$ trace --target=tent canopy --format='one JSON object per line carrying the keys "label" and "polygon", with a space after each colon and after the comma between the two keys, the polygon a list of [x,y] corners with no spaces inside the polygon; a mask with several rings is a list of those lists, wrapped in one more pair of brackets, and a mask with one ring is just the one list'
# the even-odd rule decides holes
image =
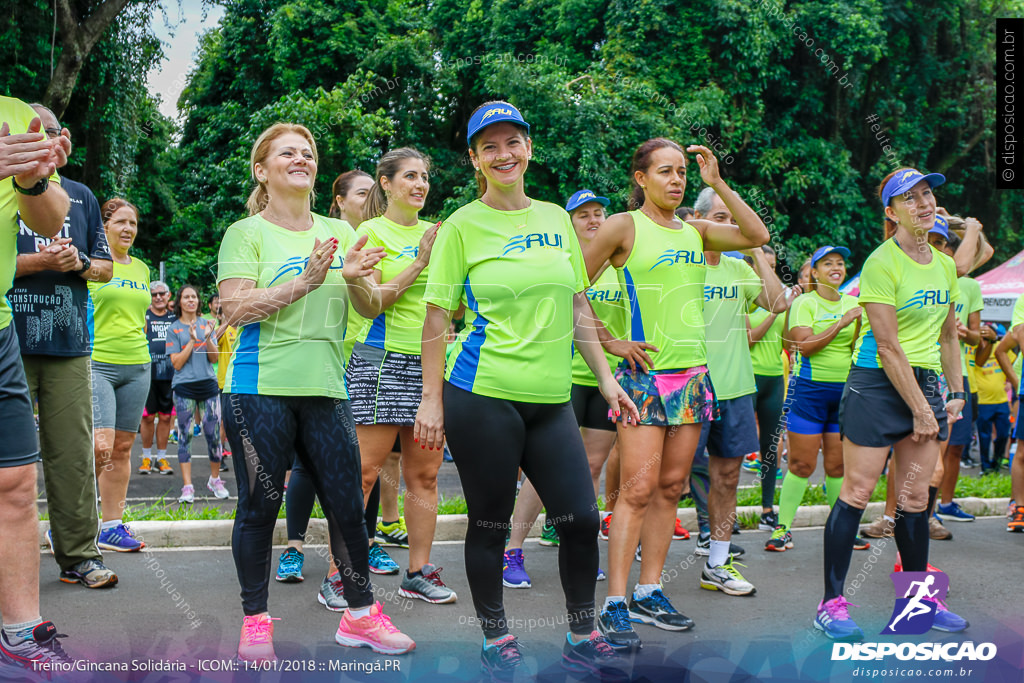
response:
{"label": "tent canopy", "polygon": [[1024,250],[1009,260],[976,278],[981,287],[985,307],[982,313],[982,320],[989,322],[999,322],[1007,324],[1011,322],[1013,309],[1017,300],[1024,292]]}

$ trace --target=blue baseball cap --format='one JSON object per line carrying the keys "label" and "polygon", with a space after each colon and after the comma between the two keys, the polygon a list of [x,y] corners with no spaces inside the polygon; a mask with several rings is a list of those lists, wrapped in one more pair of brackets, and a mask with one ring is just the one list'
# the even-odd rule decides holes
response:
{"label": "blue baseball cap", "polygon": [[922,180],[928,182],[929,186],[933,188],[945,183],[946,179],[942,174],[937,173],[933,173],[925,175],[914,169],[906,169],[895,174],[886,184],[883,189],[882,196],[882,202],[884,206],[889,206],[892,197],[903,193],[907,191]]}
{"label": "blue baseball cap", "polygon": [[935,233],[940,235],[947,240],[949,239],[949,232],[948,221],[942,216],[936,214],[933,227],[929,231],[929,233]]}
{"label": "blue baseball cap", "polygon": [[584,204],[590,202],[596,202],[606,207],[610,204],[610,200],[604,197],[595,195],[593,191],[589,189],[582,189],[574,193],[568,201],[565,207],[566,212],[570,213]]}
{"label": "blue baseball cap", "polygon": [[487,126],[499,122],[510,122],[523,127],[529,135],[530,126],[515,107],[505,102],[496,102],[491,105],[479,108],[471,117],[467,129],[467,145],[472,146],[472,139],[478,132]]}
{"label": "blue baseball cap", "polygon": [[812,268],[819,260],[832,253],[838,253],[845,259],[849,258],[851,254],[850,250],[848,248],[840,246],[823,246],[815,251],[811,259]]}

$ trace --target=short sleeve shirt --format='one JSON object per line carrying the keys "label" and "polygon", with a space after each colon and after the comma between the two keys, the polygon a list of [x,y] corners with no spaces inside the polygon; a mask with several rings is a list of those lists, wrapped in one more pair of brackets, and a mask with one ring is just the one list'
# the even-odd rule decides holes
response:
{"label": "short sleeve shirt", "polygon": [[[76,272],[43,271],[16,279],[8,296],[23,354],[68,357],[88,356],[91,351],[87,320],[88,287],[86,281]],[[71,238],[73,246],[91,259],[111,261],[111,257],[104,230],[98,201],[86,185],[63,178],[62,186],[70,198],[70,209],[58,238]],[[18,254],[36,254],[53,241],[35,233],[19,221],[17,244]]]}
{"label": "short sleeve shirt", "polygon": [[[615,269],[609,265],[598,277],[591,287],[585,291],[595,316],[604,326],[610,335],[617,339],[628,339],[628,313],[623,288]],[[596,377],[580,353],[574,350],[572,369],[572,383],[583,386],[597,386]],[[605,357],[611,369],[615,368],[622,359],[605,351]]]}
{"label": "short sleeve shirt", "polygon": [[[905,254],[893,238],[884,241],[868,258],[861,273],[859,300],[861,304],[876,303],[891,305],[895,308],[898,328],[898,340],[911,366],[942,372],[938,337],[949,311],[950,302],[957,300],[960,295],[955,265],[952,259],[931,247],[931,261],[927,264],[918,263]],[[852,363],[858,367],[881,368],[876,339],[865,314]]]}
{"label": "short sleeve shirt", "polygon": [[152,376],[153,380],[170,381],[174,375],[174,370],[167,353],[167,332],[169,328],[177,319],[173,312],[168,309],[163,315],[157,315],[152,310],[146,309],[146,330],[152,364]]}
{"label": "short sleeve shirt", "polygon": [[[182,368],[174,371],[172,387],[207,380],[216,380],[216,372],[205,351],[206,347],[195,344],[192,352]],[[168,329],[166,336],[166,352],[167,356],[181,352],[188,344],[191,339],[190,329],[179,319],[174,321]],[[196,337],[201,340],[208,339],[207,343],[216,349],[216,343],[213,338],[213,332],[216,328],[216,322],[200,317],[196,321]]]}
{"label": "short sleeve shirt", "polygon": [[151,302],[149,289],[150,279],[149,267],[142,260],[131,257],[130,265],[113,261],[113,276],[108,283],[88,282],[90,297],[89,315],[90,321],[90,331],[93,341],[92,360],[117,365],[150,364],[149,345],[145,330],[146,324],[145,314]]}
{"label": "short sleeve shirt", "polygon": [[704,289],[704,314],[707,345],[707,363],[716,396],[721,400],[727,400],[754,393],[756,389],[746,324],[746,313],[762,291],[762,282],[756,273],[744,260],[722,255],[717,266],[707,265]]}
{"label": "short sleeve shirt", "polygon": [[240,327],[238,338],[225,380],[225,392],[285,396],[323,396],[345,399],[343,344],[350,298],[342,274],[344,256],[355,240],[355,234],[345,222],[313,214],[313,224],[308,230],[296,232],[283,228],[255,215],[234,223],[226,231],[219,251],[218,284],[228,279],[240,278],[254,281],[258,290],[289,282],[302,273],[317,238],[322,242],[334,237],[340,243],[324,282],[320,287],[263,319]]}
{"label": "short sleeve shirt", "polygon": [[[796,354],[797,364],[795,369],[797,376],[814,381],[821,382],[840,383],[845,382],[849,373],[854,342],[857,328],[856,323],[851,323],[838,332],[829,344],[810,357],[804,357],[801,353]],[[820,334],[835,324],[850,310],[859,305],[857,298],[841,293],[838,301],[832,301],[819,295],[815,290],[797,297],[792,304],[789,316],[789,329],[800,327],[810,328],[812,335]]]}
{"label": "short sleeve shirt", "polygon": [[455,386],[483,396],[534,403],[564,403],[570,398],[573,331],[573,297],[588,285],[581,249],[567,212],[553,204],[532,199],[529,208],[501,212],[477,200],[455,211],[441,227],[433,249],[424,301],[447,310],[456,310],[461,302],[467,306],[468,334],[460,334],[446,370],[446,379]]}
{"label": "short sleeve shirt", "polygon": [[[783,346],[782,335],[785,324],[785,315],[777,315],[762,338],[756,341],[750,350],[754,376],[773,377],[783,376],[785,369],[782,356]],[[758,307],[748,314],[748,318],[751,329],[755,328],[764,322],[771,313],[765,309]]]}
{"label": "short sleeve shirt", "polygon": [[[958,283],[960,291],[960,296],[956,301],[955,308],[958,321],[966,327],[968,326],[969,317],[973,313],[981,312],[984,308],[984,303],[980,285],[973,279],[965,276],[958,279]],[[961,343],[962,374],[966,377],[969,373],[967,358],[967,343]]]}

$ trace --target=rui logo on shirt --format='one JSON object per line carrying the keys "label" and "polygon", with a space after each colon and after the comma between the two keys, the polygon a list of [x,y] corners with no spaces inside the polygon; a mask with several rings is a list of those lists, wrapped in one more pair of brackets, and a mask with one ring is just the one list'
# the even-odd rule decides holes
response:
{"label": "rui logo on shirt", "polygon": [[516,235],[509,239],[504,248],[501,255],[502,257],[512,254],[521,254],[533,247],[551,248],[562,249],[562,237],[560,234],[542,233],[533,233],[524,235]]}
{"label": "rui logo on shirt", "polygon": [[907,309],[919,309],[928,306],[948,306],[950,302],[949,290],[928,290],[920,289],[911,297],[905,305],[896,310],[900,311]]}
{"label": "rui logo on shirt", "polygon": [[395,256],[395,260],[399,260],[404,257],[408,257],[412,260],[418,256],[419,247],[418,246],[408,246],[403,248],[400,253]]}
{"label": "rui logo on shirt", "polygon": [[693,251],[668,249],[660,255],[658,259],[649,270],[649,272],[661,266],[673,266],[679,263],[686,265],[705,265],[705,259],[702,251]]}
{"label": "rui logo on shirt", "polygon": [[[271,286],[279,279],[289,274],[295,277],[301,274],[305,268],[308,262],[308,256],[302,257],[296,256],[288,259],[278,268],[273,279],[269,282],[267,286]],[[331,271],[343,268],[343,256],[336,254],[335,258],[330,267]]]}
{"label": "rui logo on shirt", "polygon": [[719,299],[726,300],[738,298],[738,288],[734,285],[725,287],[721,286],[705,285],[704,290],[704,295],[705,301],[710,301],[714,299]]}
{"label": "rui logo on shirt", "polygon": [[587,296],[590,301],[596,301],[608,303],[616,303],[622,301],[622,291],[618,289],[614,290],[601,289],[599,290],[589,289],[585,291]]}
{"label": "rui logo on shirt", "polygon": [[138,289],[144,291],[149,291],[149,287],[144,283],[117,277],[113,277],[110,281],[98,288],[101,290],[107,287],[124,288]]}

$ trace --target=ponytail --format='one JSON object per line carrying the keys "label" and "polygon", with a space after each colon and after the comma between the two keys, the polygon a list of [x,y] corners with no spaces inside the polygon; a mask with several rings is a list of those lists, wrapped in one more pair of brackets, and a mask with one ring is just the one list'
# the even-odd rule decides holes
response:
{"label": "ponytail", "polygon": [[329,217],[341,219],[342,217],[341,205],[338,198],[344,199],[348,194],[356,178],[365,177],[372,180],[370,175],[360,170],[350,170],[339,175],[332,184],[332,199],[329,210]]}
{"label": "ponytail", "polygon": [[363,207],[363,214],[364,220],[372,219],[384,214],[388,205],[388,199],[382,187],[381,181],[384,177],[390,181],[400,172],[404,161],[411,159],[421,160],[425,165],[429,174],[430,168],[430,162],[429,158],[414,148],[408,147],[402,147],[386,153],[379,161],[375,173],[374,184],[369,192]]}
{"label": "ponytail", "polygon": [[660,137],[647,140],[638,147],[633,154],[631,167],[630,178],[633,187],[631,193],[628,206],[630,210],[639,210],[643,205],[647,196],[636,180],[636,171],[646,172],[650,168],[652,154],[662,148],[668,147],[683,153],[682,148],[675,142],[666,138]]}

